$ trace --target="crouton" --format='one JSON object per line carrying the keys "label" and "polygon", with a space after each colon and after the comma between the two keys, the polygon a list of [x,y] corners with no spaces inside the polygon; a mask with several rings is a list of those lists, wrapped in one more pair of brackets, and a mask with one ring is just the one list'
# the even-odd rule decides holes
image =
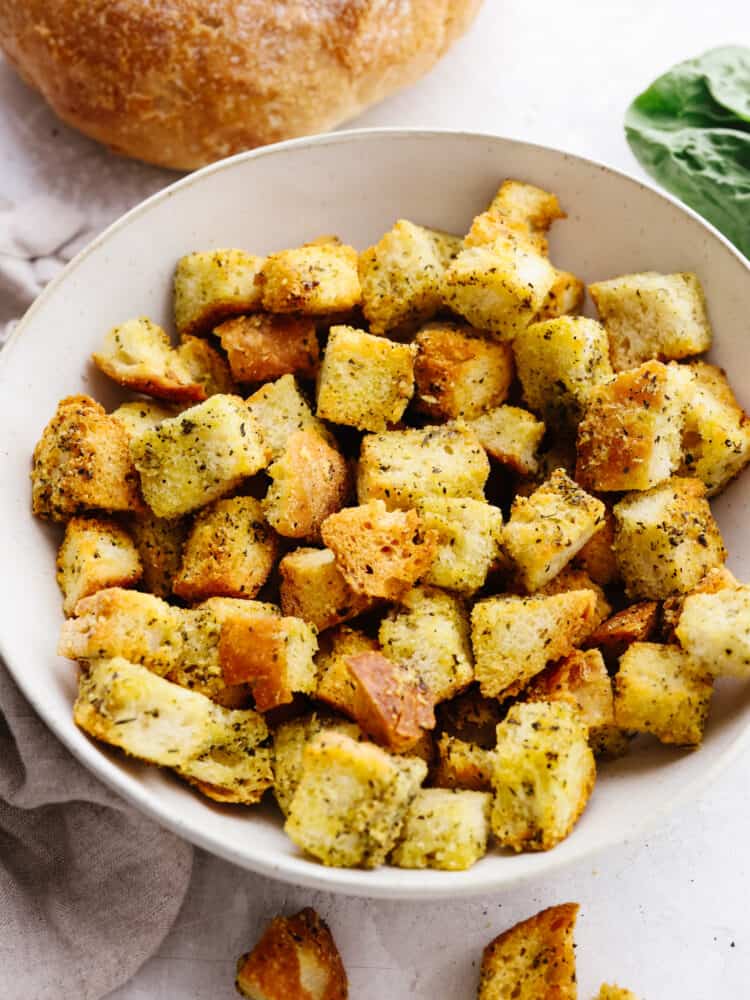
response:
{"label": "crouton", "polygon": [[268,457],[259,426],[240,397],[219,394],[133,438],[130,443],[130,451],[140,477],[144,498],[157,517],[175,517],[205,505],[227,493],[247,477],[265,467]]}
{"label": "crouton", "polygon": [[522,584],[529,593],[538,590],[555,577],[593,535],[604,520],[605,508],[603,503],[580,488],[562,469],[557,469],[551,477],[528,497],[517,496],[512,505],[510,518],[502,531],[501,540],[502,548],[512,560]]}
{"label": "crouton", "polygon": [[436,232],[402,219],[373,246],[359,255],[359,273],[362,289],[363,311],[373,333],[379,336],[393,329],[410,329],[432,316],[440,308],[442,279],[448,261],[459,252],[461,244],[460,238]]}
{"label": "crouton", "polygon": [[217,501],[198,512],[184,545],[181,566],[172,586],[174,593],[191,602],[198,602],[213,596],[240,597],[254,598],[265,582],[274,564],[278,549],[277,539],[264,517],[261,503],[250,497],[236,497]]}
{"label": "crouton", "polygon": [[225,319],[259,309],[261,304],[261,291],[257,280],[263,263],[261,258],[236,249],[221,249],[188,254],[179,260],[175,270],[173,291],[175,325],[180,336],[208,334]]}
{"label": "crouton", "polygon": [[701,284],[696,274],[683,273],[665,275],[654,272],[627,275],[589,285],[589,291],[609,335],[611,360],[616,371],[634,368],[650,359],[675,360],[702,353],[711,347],[712,334]]}
{"label": "crouton", "polygon": [[419,351],[414,368],[416,387],[415,403],[418,410],[437,420],[461,417],[469,420],[505,401],[514,375],[513,356],[510,345],[487,339],[463,324],[445,323],[431,323],[418,333],[415,342]]}
{"label": "crouton", "polygon": [[384,500],[389,508],[409,508],[425,497],[436,496],[483,500],[485,483],[489,474],[489,461],[479,441],[465,426],[459,424],[389,432],[365,436],[362,443],[357,488],[360,503],[378,499]]}
{"label": "crouton", "polygon": [[149,512],[135,515],[129,522],[129,529],[138,550],[143,570],[143,578],[146,589],[151,593],[159,597],[166,598],[172,593],[173,585],[181,566],[183,545],[187,537],[189,528],[188,520],[183,517],[168,519],[157,518]]}
{"label": "crouton", "polygon": [[384,431],[388,426],[400,420],[414,391],[413,368],[417,350],[414,345],[400,344],[348,326],[332,326],[321,367],[317,390],[317,415],[330,421],[368,431]]}
{"label": "crouton", "polygon": [[357,268],[358,256],[353,247],[332,242],[310,244],[270,255],[263,265],[260,276],[263,309],[273,313],[297,313],[318,316],[349,311],[361,302],[361,289]]}
{"label": "crouton", "polygon": [[493,697],[517,692],[549,663],[566,655],[586,638],[594,627],[596,603],[596,596],[591,590],[565,592],[559,595],[526,597],[506,596],[489,598],[475,604],[471,615],[472,639],[475,661],[475,675],[483,695]]}
{"label": "crouton", "polygon": [[81,675],[74,713],[75,723],[90,735],[142,760],[172,768],[210,797],[226,802],[249,804],[257,802],[273,781],[270,750],[260,745],[269,735],[262,717],[252,710],[229,710],[215,704],[201,694],[183,689],[152,673],[146,667],[118,658],[95,660]]}
{"label": "crouton", "polygon": [[668,367],[657,361],[650,361],[638,368],[623,372],[607,384],[595,387],[589,395],[587,411],[578,428],[576,478],[585,488],[604,491],[645,490],[668,478],[678,467],[681,460],[681,437],[683,422],[683,409],[679,392]]}
{"label": "crouton", "polygon": [[537,592],[541,595],[552,595],[577,590],[590,590],[596,594],[596,605],[594,619],[596,628],[612,614],[612,607],[608,600],[605,592],[584,570],[568,565]]}
{"label": "crouton", "polygon": [[409,806],[416,795],[427,771],[426,763],[418,758],[393,756],[371,743],[358,742],[342,733],[320,733],[305,747],[302,773],[284,829],[293,842],[327,866],[374,868],[383,863],[400,836]]}
{"label": "crouton", "polygon": [[577,1000],[576,965],[573,937],[575,923],[579,908],[578,904],[567,903],[549,908],[516,925],[494,939],[484,950],[480,975],[478,1000],[560,1000]]}
{"label": "crouton", "polygon": [[321,533],[325,545],[334,552],[337,563],[350,587],[357,593],[369,596],[397,600],[427,571],[437,552],[437,533],[423,529],[422,523],[416,511],[388,511],[382,500],[373,500],[357,507],[347,508],[328,517],[322,524]]}
{"label": "crouton", "polygon": [[519,407],[504,405],[488,411],[480,416],[466,422],[466,426],[474,434],[488,454],[502,464],[523,475],[533,475],[538,469],[537,451],[545,432],[545,424],[527,411]]}
{"label": "crouton", "polygon": [[441,731],[457,738],[462,742],[474,744],[485,749],[494,749],[496,742],[496,727],[504,716],[501,704],[496,698],[488,698],[482,695],[477,684],[472,684],[469,688],[450,700],[438,705],[437,712]]}
{"label": "crouton", "polygon": [[63,608],[66,615],[71,615],[80,599],[107,587],[125,587],[136,584],[141,578],[143,569],[138,552],[129,534],[114,521],[100,518],[86,518],[74,517],[67,524],[64,538],[57,557],[57,580],[64,598]]}
{"label": "crouton", "polygon": [[273,382],[263,386],[247,399],[247,406],[261,428],[264,442],[273,461],[283,456],[290,434],[300,430],[313,430],[326,440],[332,440],[323,423],[315,417],[292,375],[286,375]]}
{"label": "crouton", "polygon": [[615,718],[619,726],[639,732],[651,733],[664,743],[685,746],[698,746],[702,740],[713,690],[711,677],[688,653],[678,647],[638,642],[630,645],[621,658],[620,667],[615,677]]}
{"label": "crouton", "polygon": [[599,528],[579,551],[574,559],[574,564],[584,569],[598,585],[605,586],[615,583],[619,580],[619,569],[614,551],[615,520],[611,509],[607,507],[605,511],[603,523]]}
{"label": "crouton", "polygon": [[483,792],[434,788],[420,790],[411,804],[406,816],[401,839],[391,854],[391,862],[398,867],[412,869],[428,868],[453,871],[467,870],[486,854],[489,831],[489,819],[491,796]]}
{"label": "crouton", "polygon": [[253,315],[234,318],[219,326],[215,332],[227,354],[232,374],[238,382],[264,382],[289,374],[295,374],[305,378],[314,378],[319,364],[319,349],[314,321],[309,318],[258,313]]}
{"label": "crouton", "polygon": [[350,486],[348,466],[340,452],[330,445],[313,430],[307,429],[293,432],[288,439],[284,453],[269,466],[268,473],[272,480],[263,503],[263,510],[268,521],[277,532],[284,537],[314,540],[319,538],[321,525],[327,517],[341,509],[347,498]]}
{"label": "crouton", "polygon": [[616,522],[614,550],[628,595],[634,598],[658,600],[691,590],[709,570],[724,563],[727,555],[719,529],[706,499],[704,485],[697,479],[674,477],[645,492],[627,494],[613,509]]}
{"label": "crouton", "polygon": [[750,586],[738,586],[733,588],[725,588],[713,593],[697,593],[688,595],[685,599],[675,632],[677,640],[694,662],[707,673],[716,676],[750,677]]}
{"label": "crouton", "polygon": [[588,729],[590,735],[602,727],[613,726],[615,721],[612,684],[601,653],[595,649],[584,651],[576,650],[556,664],[546,669],[532,680],[525,693],[525,701],[565,702],[577,710],[580,719]]}
{"label": "crouton", "polygon": [[134,400],[122,404],[110,414],[111,418],[117,421],[125,431],[129,440],[146,430],[154,427],[164,420],[172,418],[180,412],[180,407],[164,405],[151,400]]}
{"label": "crouton", "polygon": [[616,985],[605,984],[601,985],[600,990],[595,1000],[639,1000],[632,991],[620,987]]}
{"label": "crouton", "polygon": [[451,698],[467,686],[473,679],[473,672],[468,619],[463,603],[454,596],[431,587],[416,587],[400,597],[400,604],[392,609],[380,624],[379,640],[386,656],[413,669],[424,683],[435,703]]}
{"label": "crouton", "polygon": [[424,682],[416,672],[373,651],[348,656],[346,664],[354,685],[351,714],[364,732],[375,742],[396,753],[402,753],[410,749],[421,737],[424,731],[434,728],[435,722],[432,697]]}
{"label": "crouton", "polygon": [[585,285],[578,277],[571,273],[554,268],[555,278],[535,318],[538,322],[560,317],[567,314],[574,314],[580,312],[585,298]]}
{"label": "crouton", "polygon": [[606,332],[602,326],[594,320],[583,317],[562,316],[558,318],[532,324],[518,333],[513,342],[513,351],[524,400],[531,410],[541,415],[549,424],[575,426],[583,415],[592,388],[605,382],[612,376]]}
{"label": "crouton", "polygon": [[587,730],[576,709],[563,702],[532,702],[513,705],[497,730],[497,747],[492,778],[494,798],[491,820],[494,835],[500,845],[515,850],[549,850],[568,835],[583,811],[593,789],[596,775],[595,759],[587,740]]}
{"label": "crouton", "polygon": [[494,763],[494,751],[443,733],[438,740],[438,762],[432,774],[432,783],[438,788],[454,788],[478,791],[492,791],[491,777]]}
{"label": "crouton", "polygon": [[374,600],[353,591],[336,563],[334,553],[327,549],[299,548],[283,557],[279,565],[281,577],[280,595],[281,605],[285,615],[297,616],[308,622],[320,631],[355,617],[374,605]]}
{"label": "crouton", "polygon": [[354,716],[355,685],[348,665],[350,657],[363,653],[374,652],[379,649],[379,643],[362,632],[346,627],[340,627],[332,630],[321,638],[320,649],[316,658],[318,681],[314,697],[350,717]]}
{"label": "crouton", "polygon": [[90,510],[102,510],[111,512],[139,510],[143,507],[138,488],[138,479],[128,447],[127,433],[121,423],[109,416],[101,405],[87,395],[65,397],[58,405],[55,415],[46,426],[34,450],[32,473],[32,508],[35,515],[57,521],[67,520],[70,516]]}
{"label": "crouton", "polygon": [[544,256],[548,253],[546,234],[553,222],[566,217],[555,195],[527,183],[509,179],[503,182],[487,210],[475,218],[464,242],[466,246],[476,246],[491,242],[501,236],[509,236],[525,244],[531,249]]}
{"label": "crouton", "polygon": [[468,594],[473,593],[484,584],[488,572],[500,555],[499,541],[503,524],[502,513],[498,508],[479,500],[432,496],[417,502],[416,509],[426,530],[434,530],[438,535],[437,551],[431,566],[424,578],[425,583]]}
{"label": "crouton", "polygon": [[656,601],[646,601],[631,605],[616,613],[599,624],[585,641],[585,646],[598,648],[609,663],[616,663],[628,647],[635,642],[645,642],[653,636],[657,629],[659,617],[659,607]]}
{"label": "crouton", "polygon": [[306,908],[291,917],[275,917],[268,925],[253,950],[239,959],[237,967],[236,986],[240,994],[253,1000],[346,1000],[348,993],[347,975],[328,926],[312,908]]}
{"label": "crouton", "polygon": [[204,338],[186,335],[174,351],[192,379],[204,389],[204,398],[218,394],[234,394],[236,389],[229,366],[223,355]]}

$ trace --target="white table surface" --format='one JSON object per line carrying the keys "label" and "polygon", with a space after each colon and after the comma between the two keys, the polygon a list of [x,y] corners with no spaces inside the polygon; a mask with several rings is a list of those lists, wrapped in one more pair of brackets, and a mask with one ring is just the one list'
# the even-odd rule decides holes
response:
{"label": "white table surface", "polygon": [[[352,1000],[463,1000],[473,997],[481,949],[492,936],[518,920],[556,902],[576,900],[583,904],[577,939],[581,999],[589,1000],[603,980],[618,981],[646,1000],[739,1000],[750,996],[750,872],[747,844],[750,827],[750,758],[743,759],[706,791],[701,801],[682,808],[644,840],[634,841],[545,881],[474,902],[414,905],[342,898],[301,890],[244,872],[198,851],[190,891],[180,918],[158,952],[129,984],[110,995],[110,1000],[215,1000],[233,997],[234,959],[253,944],[264,922],[275,914],[312,904],[330,922],[347,966]],[[750,11],[745,0],[715,0],[710,4],[686,0],[579,0],[575,5],[542,0],[488,0],[472,31],[425,81],[365,114],[356,124],[430,126],[486,131],[557,146],[640,174],[623,138],[622,115],[630,99],[662,70],[711,46],[750,40]],[[84,207],[100,225],[173,178],[173,174],[116,158],[67,129],[0,62],[0,206],[50,191]]]}

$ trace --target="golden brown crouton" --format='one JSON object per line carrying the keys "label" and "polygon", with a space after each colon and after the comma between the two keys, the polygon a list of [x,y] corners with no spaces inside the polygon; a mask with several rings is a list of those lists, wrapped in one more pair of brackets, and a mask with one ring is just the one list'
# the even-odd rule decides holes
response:
{"label": "golden brown crouton", "polygon": [[263,263],[263,259],[233,248],[187,254],[179,260],[174,274],[174,313],[177,330],[180,335],[205,335],[225,319],[261,308],[261,292],[257,279]]}
{"label": "golden brown crouton", "polygon": [[538,469],[537,451],[545,431],[545,425],[530,413],[519,407],[505,405],[489,411],[466,423],[469,430],[474,434],[488,454],[499,462],[522,474],[534,474]]}
{"label": "golden brown crouton", "polygon": [[441,730],[464,742],[474,744],[485,749],[493,749],[496,743],[496,728],[504,715],[500,702],[495,698],[488,698],[482,695],[477,684],[472,684],[469,688],[449,701],[439,705],[437,713]]}
{"label": "golden brown crouton", "polygon": [[497,730],[497,745],[492,779],[495,795],[491,819],[493,832],[499,844],[517,850],[549,850],[568,835],[583,811],[593,789],[596,775],[595,759],[588,743],[588,732],[576,709],[563,702],[531,702],[514,704]]}
{"label": "golden brown crouton", "polygon": [[400,420],[414,391],[413,367],[417,349],[414,345],[400,344],[348,326],[332,326],[321,367],[317,391],[317,415],[333,422],[369,431],[381,431]]}
{"label": "golden brown crouton", "polygon": [[292,433],[299,430],[313,430],[326,440],[333,440],[322,422],[315,417],[292,375],[285,375],[273,382],[266,384],[247,399],[247,406],[261,428],[265,445],[270,452],[271,458],[275,460],[283,455],[288,440]]}
{"label": "golden brown crouton", "polygon": [[750,677],[750,587],[742,585],[722,589],[713,593],[696,593],[686,596],[676,631],[676,638],[691,657],[705,672],[715,676],[731,676],[745,678]]}
{"label": "golden brown crouton", "polygon": [[554,268],[555,278],[543,302],[535,319],[541,321],[552,319],[568,314],[574,314],[580,312],[585,298],[585,285],[577,276],[571,273]]}
{"label": "golden brown crouton", "polygon": [[597,600],[594,619],[597,626],[611,615],[612,607],[607,598],[605,591],[584,570],[568,565],[542,588],[538,592],[539,594],[550,595],[576,590],[592,590],[596,595]]}
{"label": "golden brown crouton", "polygon": [[433,531],[425,531],[417,511],[388,511],[382,500],[374,500],[356,507],[347,508],[329,517],[323,522],[321,533],[325,545],[333,551],[338,565],[348,583],[356,593],[396,600],[404,594],[426,571],[433,561],[437,548],[437,534]]}
{"label": "golden brown crouton", "polygon": [[595,387],[589,395],[587,411],[578,428],[576,477],[585,488],[604,491],[645,490],[669,477],[680,464],[683,409],[679,392],[668,367],[657,361],[650,361],[637,368],[623,372],[608,383]]}
{"label": "golden brown crouton", "polygon": [[549,908],[516,925],[494,939],[484,950],[480,978],[478,1000],[577,1000],[576,965],[573,936],[579,906],[573,902]]}
{"label": "golden brown crouton", "polygon": [[205,339],[185,334],[175,352],[193,380],[204,389],[204,398],[217,394],[233,394],[236,390],[229,366],[222,354]]}
{"label": "golden brown crouton", "polygon": [[355,654],[347,657],[347,666],[354,685],[352,715],[363,731],[377,743],[396,753],[402,753],[410,749],[420,738],[425,730],[435,728],[433,700],[425,684],[416,672],[385,657],[381,653],[373,651]]}
{"label": "golden brown crouton", "polygon": [[489,822],[491,795],[475,791],[429,788],[420,790],[408,809],[401,838],[391,855],[390,861],[398,867],[412,869],[436,869],[454,871],[467,870],[485,855],[490,831]]}
{"label": "golden brown crouton", "polygon": [[107,587],[125,587],[136,584],[142,576],[143,569],[138,552],[129,534],[112,519],[74,517],[67,524],[64,539],[57,556],[57,580],[64,597],[63,607],[66,615],[72,614],[79,600]]}
{"label": "golden brown crouton", "polygon": [[143,431],[154,427],[164,420],[174,417],[179,413],[181,408],[175,405],[160,404],[152,400],[134,400],[122,404],[110,414],[111,418],[118,421],[126,433],[128,441]]}
{"label": "golden brown crouton", "polygon": [[555,195],[532,185],[508,178],[501,185],[487,210],[475,218],[471,228],[464,241],[466,246],[480,245],[494,240],[499,236],[510,236],[524,243],[540,254],[547,255],[548,249],[546,234],[553,222],[566,217]]}
{"label": "golden brown crouton", "polygon": [[143,569],[143,577],[146,589],[157,596],[164,598],[169,596],[172,592],[174,580],[180,570],[183,546],[188,534],[189,526],[187,519],[181,517],[170,519],[157,518],[150,511],[135,515],[129,522],[129,529],[138,550]]}
{"label": "golden brown crouton", "polygon": [[362,632],[346,627],[339,627],[332,630],[321,637],[320,649],[316,658],[318,677],[317,688],[315,694],[316,699],[325,703],[350,717],[354,715],[355,684],[348,667],[349,658],[360,653],[374,652],[379,649],[379,643]]}
{"label": "golden brown crouton", "polygon": [[605,586],[617,582],[619,578],[619,569],[614,552],[615,519],[611,509],[607,507],[605,511],[603,524],[599,528],[579,551],[574,560],[574,564],[584,569],[595,582],[601,586]]}
{"label": "golden brown crouton", "polygon": [[600,987],[600,991],[595,1000],[639,1000],[632,991],[620,987],[616,985],[605,984]]}
{"label": "golden brown crouton", "polygon": [[491,777],[494,764],[494,751],[443,733],[438,740],[438,762],[431,777],[434,785],[441,788],[455,788],[479,791],[492,791]]}
{"label": "golden brown crouton", "polygon": [[278,548],[277,539],[265,520],[261,503],[250,497],[235,497],[230,499],[216,501],[198,513],[184,545],[181,566],[173,585],[174,593],[191,602],[198,602],[213,596],[240,597],[253,598],[265,582],[274,564]]}
{"label": "golden brown crouton", "polygon": [[658,625],[659,611],[658,602],[648,601],[634,604],[618,612],[599,624],[585,641],[585,646],[598,648],[609,663],[616,663],[632,642],[645,642],[653,636]]}
{"label": "golden brown crouton", "polygon": [[361,291],[357,268],[358,256],[353,247],[333,242],[309,244],[270,255],[263,265],[260,276],[263,308],[271,313],[300,313],[317,316],[348,311],[360,303]]}
{"label": "golden brown crouton", "polygon": [[[660,627],[661,639],[665,642],[676,642],[675,631],[678,624],[684,605],[685,600],[690,594],[701,593],[713,594],[725,589],[736,589],[739,585],[735,576],[724,566],[719,566],[712,569],[686,594],[679,594],[665,599],[661,604],[661,618]],[[644,639],[650,638],[645,635]]]}
{"label": "golden brown crouton", "polygon": [[240,994],[253,1000],[345,1000],[348,996],[347,975],[329,928],[313,909],[306,908],[291,917],[275,917],[268,925],[253,950],[238,960],[236,986]]}
{"label": "golden brown crouton", "polygon": [[297,616],[308,622],[320,631],[355,617],[374,605],[374,600],[353,591],[336,563],[334,554],[328,549],[298,548],[284,557],[279,564],[281,579],[280,596],[282,609],[285,615]]}
{"label": "golden brown crouton", "polygon": [[130,511],[142,509],[137,476],[129,451],[127,433],[121,424],[106,413],[101,405],[87,395],[65,397],[59,404],[55,414],[44,430],[34,450],[32,474],[32,510],[38,516],[60,521],[87,510]]}
{"label": "golden brown crouton", "polygon": [[416,408],[436,420],[461,417],[470,419],[504,402],[514,376],[513,355],[510,345],[499,343],[482,336],[465,325],[444,322],[429,324],[418,333],[415,342],[419,350],[414,369],[416,384]]}
{"label": "golden brown crouton", "polygon": [[419,501],[415,507],[426,530],[434,530],[438,536],[438,546],[435,558],[424,579],[426,583],[467,594],[473,593],[484,584],[488,572],[500,556],[500,542],[503,521],[500,509],[480,500],[432,496]]}
{"label": "golden brown crouton", "polygon": [[656,600],[690,591],[709,570],[724,563],[727,555],[719,529],[706,499],[704,485],[697,479],[674,477],[645,492],[628,494],[613,508],[616,524],[614,549],[628,596]]}
{"label": "golden brown crouton", "polygon": [[584,651],[576,650],[558,663],[546,669],[532,680],[525,693],[525,699],[529,701],[565,702],[578,711],[580,719],[588,729],[590,737],[596,737],[596,733],[604,727],[612,727],[615,722],[612,684],[601,653],[595,649]]}
{"label": "golden brown crouton", "polygon": [[309,318],[258,313],[254,315],[238,317],[219,326],[215,332],[227,354],[233,376],[239,382],[263,382],[278,378],[286,374],[296,374],[304,378],[314,378],[319,362],[319,350],[314,321]]}

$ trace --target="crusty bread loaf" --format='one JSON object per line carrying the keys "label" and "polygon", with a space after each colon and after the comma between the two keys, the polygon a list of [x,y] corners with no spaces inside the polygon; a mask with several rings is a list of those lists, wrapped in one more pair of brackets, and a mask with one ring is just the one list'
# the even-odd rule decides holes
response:
{"label": "crusty bread loaf", "polygon": [[244,149],[329,129],[423,75],[469,25],[482,0],[413,0],[409,3],[367,0],[161,0],[20,0],[0,6],[0,45],[25,80],[39,90],[64,121],[123,154],[173,168],[192,169]]}

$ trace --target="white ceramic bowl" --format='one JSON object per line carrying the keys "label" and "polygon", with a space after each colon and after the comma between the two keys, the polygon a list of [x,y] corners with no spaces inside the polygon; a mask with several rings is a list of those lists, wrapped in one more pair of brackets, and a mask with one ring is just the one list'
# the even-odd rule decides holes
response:
{"label": "white ceramic bowl", "polygon": [[[736,754],[750,732],[750,688],[718,684],[704,747],[696,752],[676,752],[647,742],[624,760],[603,766],[592,800],[570,838],[549,853],[510,856],[494,851],[468,872],[408,871],[385,867],[372,871],[328,869],[302,857],[282,832],[280,817],[272,806],[250,809],[215,806],[163,770],[131,762],[93,742],[75,728],[70,713],[76,685],[74,665],[55,656],[62,615],[54,568],[58,530],[31,518],[29,476],[32,449],[61,396],[88,391],[108,405],[118,397],[87,360],[107,329],[130,317],[147,314],[165,325],[170,323],[170,282],[176,258],[195,249],[238,246],[263,254],[332,231],[363,249],[401,216],[448,231],[463,232],[506,176],[519,178],[556,191],[569,215],[552,232],[552,260],[590,281],[639,270],[696,271],[704,283],[716,336],[713,358],[727,368],[742,402],[750,406],[750,370],[746,340],[750,307],[750,268],[725,240],[690,211],[635,180],[597,164],[547,148],[473,134],[380,130],[336,134],[282,144],[226,160],[185,178],[131,211],[78,256],[30,309],[0,361],[0,425],[2,429],[0,625],[1,652],[19,686],[47,724],[85,765],[132,803],[180,835],[244,867],[299,884],[352,894],[418,899],[486,893],[525,879],[538,880],[551,870],[630,837],[684,797],[695,796]],[[750,532],[744,531],[750,499],[750,472],[722,495],[714,505],[731,554],[729,565],[740,575],[750,575]]]}

